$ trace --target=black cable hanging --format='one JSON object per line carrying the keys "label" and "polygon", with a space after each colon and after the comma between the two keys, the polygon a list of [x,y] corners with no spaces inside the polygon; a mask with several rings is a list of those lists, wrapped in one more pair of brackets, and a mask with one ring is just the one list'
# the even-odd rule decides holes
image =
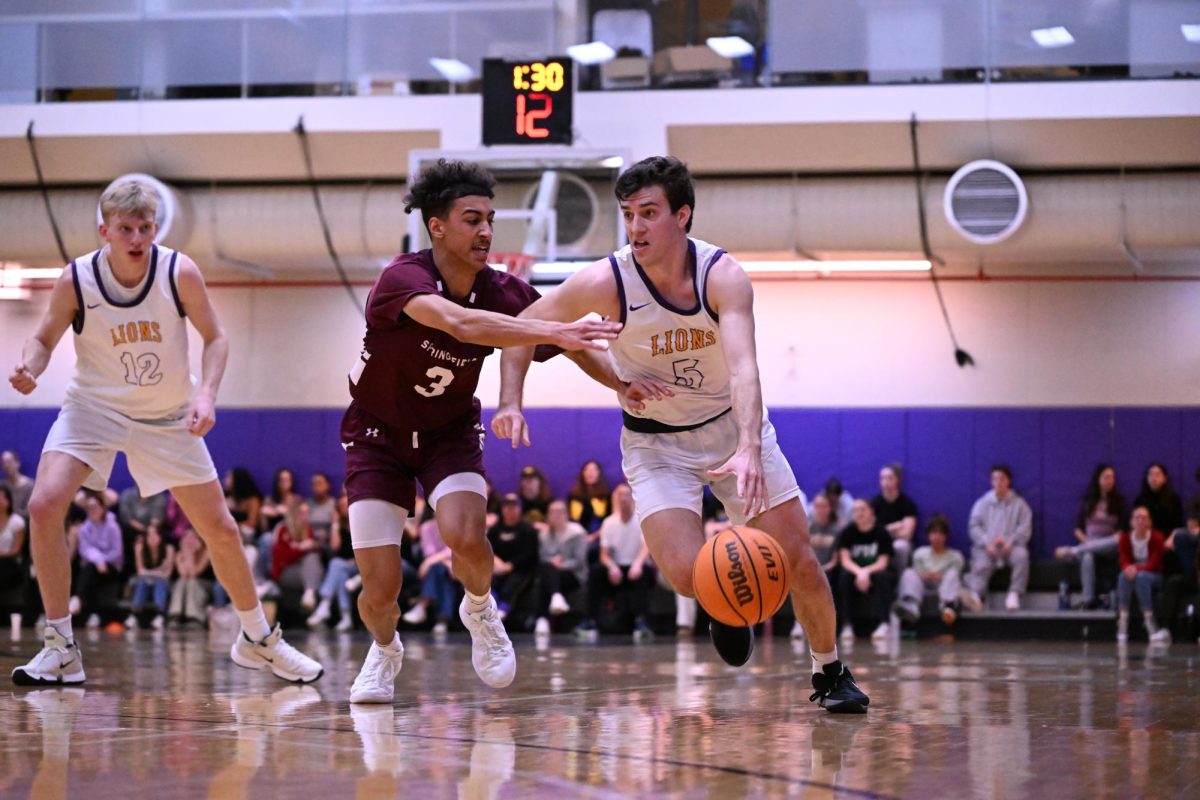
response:
{"label": "black cable hanging", "polygon": [[31,120],[28,125],[26,135],[39,187],[57,246],[64,264],[70,264],[72,259],[68,256],[57,221],[52,209],[48,191],[38,157],[33,131],[35,123]]}
{"label": "black cable hanging", "polygon": [[325,244],[341,281],[357,311],[365,318],[365,311],[356,294],[352,284],[344,269],[333,243],[331,233],[320,198],[318,186],[313,168],[307,133],[301,116],[293,130],[299,137],[306,168],[308,180],[323,233]]}
{"label": "black cable hanging", "polygon": [[915,113],[910,116],[910,136],[917,201],[920,235],[924,256],[931,263],[930,275],[950,338],[955,349],[954,356],[959,367],[975,366],[975,362],[971,355],[959,346],[941,289],[936,267],[944,265],[944,261],[933,254],[929,242],[924,198],[922,188],[922,178],[919,158],[917,136],[917,119]]}

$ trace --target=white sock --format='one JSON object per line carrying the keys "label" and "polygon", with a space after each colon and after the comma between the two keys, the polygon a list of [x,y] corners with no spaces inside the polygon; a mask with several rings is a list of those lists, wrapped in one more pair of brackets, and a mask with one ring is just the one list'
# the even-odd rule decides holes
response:
{"label": "white sock", "polygon": [[235,608],[243,629],[248,637],[257,642],[261,641],[270,635],[271,629],[268,624],[261,604],[257,604],[253,609],[243,611]]}
{"label": "white sock", "polygon": [[490,594],[476,595],[468,590],[465,593],[467,600],[468,611],[474,613],[479,613],[487,609],[490,604]]}
{"label": "white sock", "polygon": [[46,626],[54,629],[69,643],[73,643],[73,632],[72,617],[68,614],[67,616],[57,619],[46,619]]}
{"label": "white sock", "polygon": [[402,651],[402,645],[397,633],[393,633],[393,638],[389,643],[385,644],[375,643],[377,647],[389,654],[396,654]]}
{"label": "white sock", "polygon": [[823,669],[824,665],[836,662],[838,659],[836,644],[833,650],[825,653],[819,653],[811,650],[811,656],[813,663],[813,670],[814,674],[823,673]]}

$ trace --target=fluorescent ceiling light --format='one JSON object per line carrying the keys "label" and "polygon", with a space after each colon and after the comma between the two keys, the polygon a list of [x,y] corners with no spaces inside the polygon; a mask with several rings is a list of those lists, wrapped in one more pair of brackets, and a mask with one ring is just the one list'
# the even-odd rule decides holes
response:
{"label": "fluorescent ceiling light", "polygon": [[464,82],[475,78],[475,72],[465,63],[457,59],[430,58],[428,63],[447,80],[453,82]]}
{"label": "fluorescent ceiling light", "polygon": [[601,41],[594,41],[589,43],[573,45],[566,48],[568,55],[577,62],[587,65],[601,64],[616,58],[616,52],[610,45]]}
{"label": "fluorescent ceiling light", "polygon": [[931,270],[931,262],[924,260],[858,260],[850,261],[780,260],[775,261],[746,261],[740,262],[747,273],[772,273],[779,274],[807,272],[827,273],[840,272],[922,272]]}
{"label": "fluorescent ceiling light", "polygon": [[603,159],[599,162],[600,166],[605,168],[618,169],[622,167],[625,163],[624,157],[620,156],[611,156]]}
{"label": "fluorescent ceiling light", "polygon": [[63,267],[39,268],[32,268],[10,263],[8,264],[0,264],[3,270],[4,284],[11,285],[13,281],[30,280],[56,280],[63,271]]}
{"label": "fluorescent ceiling light", "polygon": [[19,287],[0,287],[0,300],[21,300],[30,298],[30,290]]}
{"label": "fluorescent ceiling light", "polygon": [[747,41],[739,36],[727,36],[723,37],[710,37],[706,39],[707,46],[721,56],[733,59],[753,55],[756,49]]}
{"label": "fluorescent ceiling light", "polygon": [[1192,24],[1182,24],[1181,28],[1183,35],[1187,41],[1200,44],[1200,23],[1194,23]]}
{"label": "fluorescent ceiling light", "polygon": [[1067,46],[1072,44],[1076,41],[1069,31],[1063,26],[1049,27],[1051,28],[1035,29],[1031,31],[1031,36],[1038,45],[1045,48],[1054,48]]}

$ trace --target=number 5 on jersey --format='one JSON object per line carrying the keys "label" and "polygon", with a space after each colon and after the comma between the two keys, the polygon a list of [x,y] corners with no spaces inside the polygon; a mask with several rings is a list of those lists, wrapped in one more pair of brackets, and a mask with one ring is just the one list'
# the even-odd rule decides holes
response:
{"label": "number 5 on jersey", "polygon": [[430,398],[443,394],[454,378],[454,373],[443,367],[433,367],[426,371],[427,377],[432,378],[433,382],[430,386],[426,387],[420,385],[414,386],[415,391],[425,397]]}

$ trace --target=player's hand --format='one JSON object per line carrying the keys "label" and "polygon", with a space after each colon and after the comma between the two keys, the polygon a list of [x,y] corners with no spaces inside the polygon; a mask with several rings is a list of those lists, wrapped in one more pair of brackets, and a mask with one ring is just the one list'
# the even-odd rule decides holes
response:
{"label": "player's hand", "polygon": [[737,476],[737,496],[745,502],[744,511],[746,519],[751,520],[767,510],[767,501],[760,449],[747,447],[739,448],[726,463],[716,469],[707,471],[709,476],[717,478],[732,474]]}
{"label": "player's hand", "polygon": [[189,433],[201,437],[207,434],[215,426],[215,405],[212,397],[202,392],[197,394],[187,414],[187,429]]}
{"label": "player's hand", "polygon": [[37,384],[33,374],[25,364],[22,362],[17,364],[8,380],[15,390],[24,395],[28,395],[36,388]]}
{"label": "player's hand", "polygon": [[673,391],[665,384],[650,378],[639,378],[629,383],[623,383],[623,394],[628,406],[634,410],[644,410],[646,401],[663,399],[674,396]]}
{"label": "player's hand", "polygon": [[504,407],[497,410],[491,421],[492,430],[499,438],[511,440],[512,448],[517,449],[522,442],[528,448],[531,444],[527,424],[520,409],[509,407]]}
{"label": "player's hand", "polygon": [[608,341],[616,339],[622,327],[621,323],[603,320],[599,315],[593,312],[572,323],[560,323],[558,334],[552,343],[566,350],[578,350],[585,349],[608,350]]}

